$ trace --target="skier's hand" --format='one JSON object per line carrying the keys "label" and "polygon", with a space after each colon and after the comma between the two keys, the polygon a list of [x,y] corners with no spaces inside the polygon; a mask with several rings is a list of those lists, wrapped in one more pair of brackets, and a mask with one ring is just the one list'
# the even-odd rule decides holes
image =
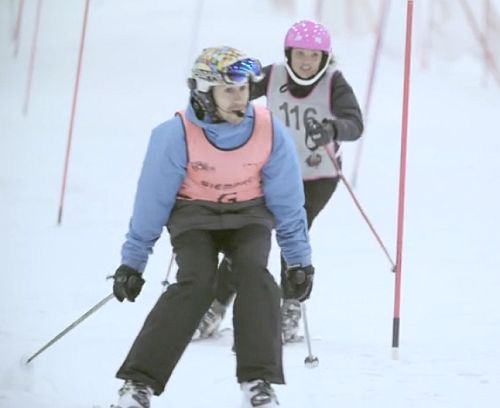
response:
{"label": "skier's hand", "polygon": [[114,279],[113,288],[114,295],[121,303],[124,299],[128,300],[133,303],[139,294],[145,281],[139,272],[132,268],[126,265],[120,265],[112,277]]}
{"label": "skier's hand", "polygon": [[313,117],[308,117],[305,124],[306,128],[307,136],[314,144],[317,147],[323,146],[328,144],[334,140],[336,136],[336,131],[335,127],[331,121],[325,120],[321,123]]}
{"label": "skier's hand", "polygon": [[312,291],[314,272],[314,268],[312,265],[304,266],[296,265],[288,268],[285,274],[285,281],[283,285],[284,299],[295,299],[302,302],[308,299]]}

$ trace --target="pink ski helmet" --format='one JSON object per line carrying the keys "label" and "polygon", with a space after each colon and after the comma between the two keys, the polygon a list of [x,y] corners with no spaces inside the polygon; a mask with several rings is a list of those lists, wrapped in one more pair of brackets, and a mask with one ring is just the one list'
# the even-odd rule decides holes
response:
{"label": "pink ski helmet", "polygon": [[311,20],[304,20],[297,22],[291,26],[286,35],[284,44],[285,50],[289,48],[301,48],[322,51],[329,54],[331,51],[331,40],[330,35],[326,27],[321,24]]}

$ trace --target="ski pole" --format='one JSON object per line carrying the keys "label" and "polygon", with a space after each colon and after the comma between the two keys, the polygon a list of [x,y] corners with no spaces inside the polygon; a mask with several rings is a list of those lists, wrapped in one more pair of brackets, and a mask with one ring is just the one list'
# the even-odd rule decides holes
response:
{"label": "ski pole", "polygon": [[103,306],[110,300],[113,299],[115,294],[111,293],[95,305],[75,321],[58,334],[30,357],[25,361],[26,366],[28,364],[38,356],[61,338],[70,331]]}
{"label": "ski pole", "polygon": [[392,266],[392,271],[395,273],[396,265],[379,235],[378,234],[373,225],[367,216],[360,203],[342,172],[342,171],[338,162],[334,155],[327,146],[323,146],[333,164],[336,170],[339,177],[343,182],[360,213],[366,222],[369,228],[378,242]]}
{"label": "ski pole", "polygon": [[164,286],[163,292],[165,292],[168,286],[169,284],[170,286],[169,278],[172,268],[175,257],[175,252],[172,251],[172,252],[165,279],[160,283]]}
{"label": "ski pole", "polygon": [[304,329],[307,346],[308,354],[304,361],[305,366],[308,368],[313,368],[317,367],[319,363],[319,359],[312,354],[311,339],[309,330],[306,310],[306,306],[305,302],[301,302],[301,306],[303,319],[304,323]]}

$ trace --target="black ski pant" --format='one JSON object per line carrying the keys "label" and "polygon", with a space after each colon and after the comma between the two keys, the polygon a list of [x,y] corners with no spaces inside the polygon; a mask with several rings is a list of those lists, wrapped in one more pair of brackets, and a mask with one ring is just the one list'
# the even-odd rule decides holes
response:
{"label": "black ski pant", "polygon": [[[308,227],[310,229],[314,220],[325,206],[328,202],[334,193],[338,184],[339,177],[333,178],[326,178],[304,181],[305,205]],[[231,272],[231,265],[225,257],[220,263],[217,283],[216,288],[216,299],[222,304],[227,305],[230,303],[235,292],[235,286]],[[281,286],[283,286],[287,265],[283,258],[281,258]]]}
{"label": "black ski pant", "polygon": [[284,383],[282,363],[280,291],[273,277],[266,268],[271,244],[271,233],[267,227],[254,224],[237,229],[212,231],[206,230],[194,230],[183,233],[171,240],[178,265],[177,282],[169,286],[149,313],[124,362],[117,374],[118,378],[139,381],[153,388],[155,395],[162,393],[169,378],[191,339],[202,317],[213,300],[219,252],[223,252],[232,259],[232,277],[237,292],[233,308],[233,320],[238,382],[261,379],[280,384]]}

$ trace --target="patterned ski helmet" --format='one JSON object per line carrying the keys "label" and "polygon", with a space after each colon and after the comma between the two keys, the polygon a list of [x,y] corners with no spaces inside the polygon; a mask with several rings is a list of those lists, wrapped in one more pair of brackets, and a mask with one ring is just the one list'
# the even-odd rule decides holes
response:
{"label": "patterned ski helmet", "polygon": [[210,120],[217,120],[216,107],[211,90],[213,86],[220,85],[232,85],[249,82],[258,82],[264,78],[260,62],[256,59],[250,58],[240,51],[231,47],[225,46],[205,48],[195,61],[191,71],[191,76],[188,80],[188,86],[191,91],[191,102],[196,114],[200,120],[208,116]]}
{"label": "patterned ski helmet", "polygon": [[261,65],[259,61],[248,57],[240,51],[231,47],[225,46],[204,49],[193,65],[191,81],[190,89],[195,89],[202,92],[207,92],[212,86],[219,85],[231,85],[250,81],[255,82],[261,80],[263,77]]}
{"label": "patterned ski helmet", "polygon": [[301,48],[322,51],[326,53],[331,53],[331,40],[330,35],[326,27],[321,24],[311,20],[303,20],[298,22],[297,22],[291,26],[286,35],[284,44],[285,50],[291,48]]}

